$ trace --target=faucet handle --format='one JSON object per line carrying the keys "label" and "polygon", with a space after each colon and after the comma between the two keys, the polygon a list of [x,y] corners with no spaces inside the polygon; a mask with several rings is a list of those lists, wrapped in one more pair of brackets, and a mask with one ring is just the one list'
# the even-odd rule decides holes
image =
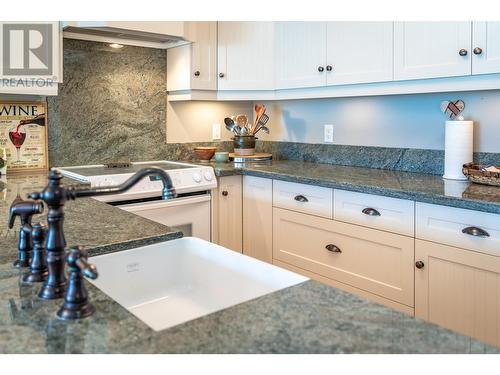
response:
{"label": "faucet handle", "polygon": [[71,320],[84,318],[90,316],[95,312],[95,308],[88,300],[88,294],[83,280],[83,276],[87,277],[95,280],[98,276],[97,268],[92,264],[88,263],[88,253],[80,246],[76,246],[69,249],[67,253],[67,263],[70,271],[69,282],[66,292],[64,303],[57,313],[58,317],[64,320]]}
{"label": "faucet handle", "polygon": [[70,248],[67,257],[67,263],[71,271],[75,271],[80,272],[86,277],[95,280],[98,276],[98,272],[96,266],[92,264],[88,263],[88,255],[86,251],[80,246],[77,246]]}

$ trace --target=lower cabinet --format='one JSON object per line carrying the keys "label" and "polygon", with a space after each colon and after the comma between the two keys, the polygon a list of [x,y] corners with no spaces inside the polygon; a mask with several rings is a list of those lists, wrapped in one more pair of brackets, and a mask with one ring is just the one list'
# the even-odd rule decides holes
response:
{"label": "lower cabinet", "polygon": [[[412,313],[414,302],[414,239],[409,237],[336,221],[278,208],[273,208],[273,259],[350,286],[402,305],[400,310]],[[395,303],[387,303],[393,307]]]}
{"label": "lower cabinet", "polygon": [[272,263],[272,215],[273,193],[273,179],[248,176],[243,176],[243,254],[271,263]]}
{"label": "lower cabinet", "polygon": [[500,257],[417,239],[415,245],[415,253],[416,267],[415,274],[415,316],[427,320],[447,328],[472,337],[487,343],[500,346]]}
{"label": "lower cabinet", "polygon": [[222,246],[238,252],[242,252],[242,235],[243,231],[242,224],[242,176],[234,176],[220,177],[218,180],[218,187],[212,191],[212,242],[216,243]]}

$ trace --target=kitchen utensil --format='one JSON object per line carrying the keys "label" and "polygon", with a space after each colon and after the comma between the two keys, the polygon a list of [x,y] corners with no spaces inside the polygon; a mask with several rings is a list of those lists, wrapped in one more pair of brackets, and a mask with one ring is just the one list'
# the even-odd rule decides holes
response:
{"label": "kitchen utensil", "polygon": [[251,128],[251,131],[252,133],[256,131],[257,125],[260,118],[265,112],[266,110],[265,105],[256,104],[254,108],[256,113],[254,122]]}
{"label": "kitchen utensil", "polygon": [[253,134],[257,134],[256,133],[261,130],[260,129],[266,125],[269,119],[269,117],[267,114],[263,113],[260,117],[256,127],[256,129],[253,133]]}
{"label": "kitchen utensil", "polygon": [[237,125],[241,128],[245,128],[248,124],[248,118],[247,116],[243,114],[240,114],[236,116],[236,120],[235,120]]}
{"label": "kitchen utensil", "polygon": [[244,136],[248,135],[248,131],[247,127],[242,127],[239,133],[239,135]]}
{"label": "kitchen utensil", "polygon": [[449,119],[454,120],[458,118],[465,107],[465,103],[461,100],[458,100],[454,102],[450,101],[443,101],[440,106],[441,110]]}
{"label": "kitchen utensil", "polygon": [[235,130],[236,124],[235,125],[234,120],[231,118],[226,117],[224,120],[225,125],[227,130],[231,131],[236,133],[236,128]]}

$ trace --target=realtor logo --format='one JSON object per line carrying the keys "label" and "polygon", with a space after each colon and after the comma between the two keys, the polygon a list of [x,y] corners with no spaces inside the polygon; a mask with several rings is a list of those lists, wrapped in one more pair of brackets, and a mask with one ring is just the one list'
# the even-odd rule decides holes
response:
{"label": "realtor logo", "polygon": [[7,23],[2,25],[2,33],[3,37],[2,44],[2,63],[3,69],[2,74],[5,76],[45,76],[53,74],[52,33],[53,24],[9,24]]}

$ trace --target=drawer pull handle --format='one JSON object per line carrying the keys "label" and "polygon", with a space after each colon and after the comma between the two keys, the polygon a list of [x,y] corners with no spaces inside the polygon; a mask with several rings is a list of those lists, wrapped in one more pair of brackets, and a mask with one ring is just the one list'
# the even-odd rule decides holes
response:
{"label": "drawer pull handle", "polygon": [[415,264],[416,268],[420,269],[424,268],[425,265],[423,261],[417,261]]}
{"label": "drawer pull handle", "polygon": [[329,251],[331,252],[338,253],[342,253],[341,249],[335,245],[331,244],[327,244],[325,248]]}
{"label": "drawer pull handle", "polygon": [[480,228],[471,226],[472,227],[467,227],[462,230],[462,233],[474,236],[483,237],[489,237],[489,233],[484,230]]}
{"label": "drawer pull handle", "polygon": [[373,208],[364,208],[362,211],[362,213],[370,216],[381,216],[380,212],[377,210]]}
{"label": "drawer pull handle", "polygon": [[308,202],[308,200],[305,196],[301,195],[298,195],[294,197],[295,200],[299,202]]}
{"label": "drawer pull handle", "polygon": [[226,190],[222,191],[222,195],[225,197],[228,196],[228,191],[224,191]]}

